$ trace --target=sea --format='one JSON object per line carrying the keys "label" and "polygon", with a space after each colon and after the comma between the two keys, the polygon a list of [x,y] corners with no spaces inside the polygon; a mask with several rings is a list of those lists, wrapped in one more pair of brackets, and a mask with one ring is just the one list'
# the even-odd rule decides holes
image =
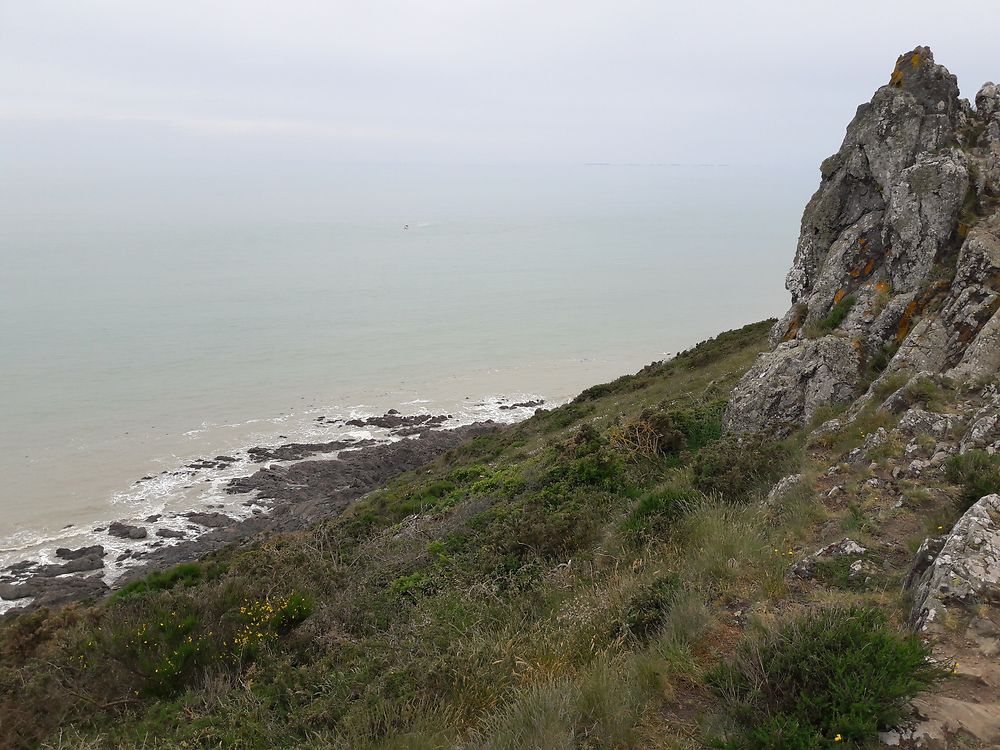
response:
{"label": "sea", "polygon": [[[0,568],[25,559],[53,561],[55,547],[119,543],[98,531],[113,520],[133,521],[207,508],[237,516],[248,512],[244,497],[225,494],[225,482],[256,470],[249,447],[381,435],[332,421],[398,410],[404,414],[450,414],[449,426],[480,420],[513,421],[531,416],[533,408],[499,408],[531,399],[557,406],[585,388],[666,358],[726,329],[783,313],[789,301],[780,281],[792,258],[802,209],[817,176],[776,165],[656,164],[502,165],[346,164],[296,176],[234,175],[183,184],[119,175],[0,183]],[[180,469],[219,454],[238,459],[224,468]]]}

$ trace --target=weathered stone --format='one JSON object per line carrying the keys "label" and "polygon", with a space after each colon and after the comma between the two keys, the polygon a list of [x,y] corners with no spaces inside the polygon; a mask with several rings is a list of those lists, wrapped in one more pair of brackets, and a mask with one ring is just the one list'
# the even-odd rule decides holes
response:
{"label": "weathered stone", "polygon": [[227,526],[234,523],[234,519],[224,514],[216,512],[190,512],[183,515],[190,521],[199,525],[211,528],[215,528]]}
{"label": "weathered stone", "polygon": [[[838,542],[827,545],[802,559],[792,567],[791,574],[802,579],[809,579],[813,577],[816,565],[820,561],[845,556],[860,556],[866,554],[868,549],[849,538],[846,538]],[[858,571],[863,571],[863,566],[859,566]]]}
{"label": "weathered stone", "polygon": [[803,479],[803,474],[793,474],[783,478],[776,483],[769,492],[764,502],[765,505],[771,506],[777,503],[793,489],[799,485]]}
{"label": "weathered stone", "polygon": [[120,538],[136,540],[146,538],[148,533],[146,528],[137,526],[130,525],[125,523],[116,521],[110,524],[107,531],[109,535]]}
{"label": "weathered stone", "polygon": [[94,555],[102,558],[105,554],[105,548],[101,545],[93,545],[75,549],[63,548],[56,549],[55,555],[62,559],[71,560]]}
{"label": "weathered stone", "polygon": [[1000,604],[1000,495],[992,494],[982,498],[963,515],[951,530],[934,562],[927,568],[916,584],[912,617],[918,625],[925,627],[941,617],[949,607],[959,607],[969,611],[981,603]]}
{"label": "weathered stone", "polygon": [[[982,87],[975,112],[958,94],[957,80],[922,46],[899,57],[889,83],[878,90],[869,103],[859,107],[838,153],[822,163],[820,186],[805,208],[793,264],[785,280],[794,304],[770,332],[774,352],[765,354],[736,386],[726,425],[735,432],[786,431],[805,423],[820,404],[843,402],[873,358],[890,359],[883,379],[902,371],[944,374],[954,378],[989,380],[1000,368],[1000,191],[994,191],[991,164],[1000,165],[1000,94],[992,84]],[[817,371],[831,366],[828,348],[808,342],[832,330],[857,350],[828,377],[816,380]],[[844,421],[851,421],[883,381],[875,381],[866,399],[848,412]],[[978,196],[972,215],[968,196]]]}
{"label": "weathered stone", "polygon": [[838,336],[827,336],[816,340],[794,341],[781,344],[774,350],[761,355],[733,392],[724,419],[727,431],[740,433],[766,431],[781,435],[786,434],[810,419],[820,406],[849,402],[860,377],[861,359],[851,341]]}

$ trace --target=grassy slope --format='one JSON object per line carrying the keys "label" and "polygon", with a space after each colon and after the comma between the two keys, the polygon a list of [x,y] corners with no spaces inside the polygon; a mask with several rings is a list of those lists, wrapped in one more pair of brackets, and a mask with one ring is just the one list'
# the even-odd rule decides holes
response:
{"label": "grassy slope", "polygon": [[[741,716],[719,685],[717,664],[732,655],[748,626],[785,622],[822,604],[873,604],[898,620],[903,609],[896,593],[908,552],[898,553],[899,537],[912,545],[925,531],[917,522],[897,521],[890,560],[861,587],[839,570],[822,571],[819,583],[801,583],[785,574],[802,549],[850,532],[882,552],[860,489],[854,505],[817,501],[824,469],[886,417],[867,413],[850,432],[810,446],[800,434],[780,444],[758,438],[739,445],[721,435],[720,410],[734,383],[766,346],[767,321],[721,335],[670,361],[585,392],[572,403],[477,440],[358,502],[343,516],[296,535],[264,539],[248,550],[228,550],[106,602],[25,616],[0,630],[0,744],[11,746],[91,747],[544,748],[687,747],[724,732]],[[757,502],[775,480],[795,470],[811,479],[772,508]],[[863,482],[862,470],[850,470],[845,481]]]}

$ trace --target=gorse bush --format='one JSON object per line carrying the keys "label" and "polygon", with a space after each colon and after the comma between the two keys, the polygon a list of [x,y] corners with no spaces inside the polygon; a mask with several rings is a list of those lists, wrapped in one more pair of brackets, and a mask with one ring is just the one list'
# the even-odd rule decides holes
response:
{"label": "gorse bush", "polygon": [[878,731],[901,723],[907,700],[946,676],[950,669],[929,662],[930,648],[915,635],[898,631],[879,610],[860,608],[830,609],[807,615],[779,629],[743,643],[732,662],[716,669],[709,675],[709,682],[727,704],[736,727],[720,744],[733,750],[758,750],[784,748],[818,750],[839,743],[861,745],[876,738]]}
{"label": "gorse bush", "polygon": [[760,435],[730,435],[708,445],[698,454],[693,464],[695,488],[706,494],[717,494],[729,502],[746,502],[754,493],[767,489],[778,479],[792,471],[796,464],[796,453],[789,444]]}

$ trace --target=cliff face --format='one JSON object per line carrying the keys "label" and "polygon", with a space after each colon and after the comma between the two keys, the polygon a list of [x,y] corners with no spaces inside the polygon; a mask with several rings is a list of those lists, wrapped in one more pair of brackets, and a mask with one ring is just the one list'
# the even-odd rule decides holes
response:
{"label": "cliff face", "polygon": [[1000,86],[984,84],[973,106],[959,97],[956,78],[935,61],[929,48],[919,47],[899,57],[888,82],[858,109],[839,151],[821,164],[821,184],[805,209],[793,265],[785,279],[793,305],[770,333],[774,350],[765,353],[737,386],[726,414],[726,427],[733,432],[787,432],[808,421],[821,405],[849,403],[872,378],[899,371],[940,373],[977,380],[992,377],[1000,366],[1000,98]]}

